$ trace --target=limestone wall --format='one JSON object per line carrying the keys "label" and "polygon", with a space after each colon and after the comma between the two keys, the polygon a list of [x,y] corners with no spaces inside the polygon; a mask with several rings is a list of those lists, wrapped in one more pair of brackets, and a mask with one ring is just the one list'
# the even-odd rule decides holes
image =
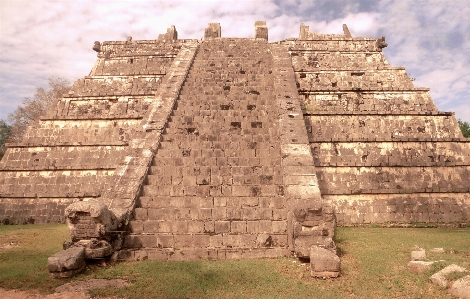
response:
{"label": "limestone wall", "polygon": [[75,82],[70,91],[68,96],[78,97],[101,96],[114,96],[137,95],[152,95],[158,87],[159,82],[161,75],[147,75],[145,76],[140,76],[135,78],[132,76],[100,76],[86,77]]}
{"label": "limestone wall", "polygon": [[86,97],[66,98],[62,99],[57,103],[57,108],[48,115],[43,118],[43,120],[64,119],[70,120],[85,119],[140,119],[146,114],[152,102],[153,97],[132,96],[133,97],[125,96],[112,96],[99,99]]}
{"label": "limestone wall", "polygon": [[44,146],[40,147],[21,147],[11,148],[7,151],[2,170],[22,170],[26,169],[35,170],[54,170],[58,169],[65,170],[96,169],[114,169],[122,158],[122,153],[126,146],[111,146],[76,146],[48,147]]}
{"label": "limestone wall", "polygon": [[370,223],[374,223],[392,226],[400,224],[427,223],[430,225],[450,223],[461,225],[467,225],[470,218],[470,197],[468,192],[462,193],[457,193],[448,192],[444,193],[412,193],[390,194],[375,194],[325,195],[324,199],[328,200],[335,208],[338,225],[348,226],[349,225],[358,225]]}
{"label": "limestone wall", "polygon": [[[304,51],[308,52],[317,51],[346,52],[382,52],[377,46],[377,40],[372,38],[348,38],[333,36],[327,37],[316,37],[318,38],[304,40],[300,39],[287,39],[284,43],[289,51],[296,52],[300,52]],[[295,69],[296,67],[295,63],[294,65]]]}
{"label": "limestone wall", "polygon": [[425,167],[320,167],[318,177],[321,191],[323,195],[338,194],[384,193],[398,193],[455,192],[460,192],[465,193],[470,192],[469,184],[467,183],[470,170],[470,166],[463,166],[445,167],[447,166]]}
{"label": "limestone wall", "polygon": [[310,142],[355,141],[430,141],[435,140],[456,141],[460,140],[462,134],[454,117],[443,115],[426,116],[406,115],[394,116],[396,115],[381,115],[377,114],[357,115],[320,115],[305,116],[305,120]]}
{"label": "limestone wall", "polygon": [[425,114],[435,113],[439,112],[429,95],[428,90],[415,90],[413,91],[378,91],[366,92],[362,91],[356,92],[325,92],[303,93],[303,108],[306,114],[313,114],[317,115],[328,114],[340,114],[344,115],[349,114],[371,114],[394,115]]}
{"label": "limestone wall", "polygon": [[10,196],[20,197],[24,196],[29,197],[34,197],[37,195],[41,197],[54,197],[56,196],[63,197],[67,194],[76,194],[78,198],[90,194],[100,194],[100,192],[105,186],[107,180],[114,172],[114,170],[99,170],[91,169],[89,170],[57,170],[41,171],[35,170],[27,171],[3,172],[0,182],[1,187],[0,192],[3,197],[12,197]]}
{"label": "limestone wall", "polygon": [[39,197],[13,197],[12,198],[4,197],[0,198],[0,224],[34,224],[57,223],[65,223],[64,211],[67,206],[76,201],[82,200],[86,200],[89,198],[67,197],[55,197],[51,198],[45,197],[37,198]]}
{"label": "limestone wall", "polygon": [[305,52],[292,52],[291,56],[293,65],[296,65],[297,69],[302,72],[314,72],[326,67],[339,70],[355,70],[367,68],[368,69],[380,69],[389,68],[389,65],[384,56],[381,52],[362,52],[356,53],[344,52],[334,52],[320,51],[315,53]]}
{"label": "limestone wall", "polygon": [[87,120],[63,120],[43,121],[38,125],[28,130],[22,139],[25,144],[42,144],[46,143],[55,144],[70,144],[74,142],[89,144],[113,144],[113,142],[128,142],[132,135],[132,131],[141,121],[132,119]]}
{"label": "limestone wall", "polygon": [[424,166],[428,167],[435,166],[461,166],[470,164],[470,143],[466,142],[428,142],[419,141],[379,142],[373,141],[368,143],[364,142],[312,142],[311,146],[315,161],[315,165],[328,167],[335,166],[356,166],[360,167],[367,166],[405,166],[415,167]]}
{"label": "limestone wall", "polygon": [[98,58],[104,58],[109,59],[126,57],[145,56],[162,56],[175,57],[181,49],[183,44],[186,42],[191,43],[191,40],[170,40],[166,41],[154,40],[142,40],[138,41],[107,41],[102,43]]}
{"label": "limestone wall", "polygon": [[130,57],[126,57],[118,59],[110,59],[106,60],[102,59],[98,60],[94,74],[95,76],[106,75],[140,75],[165,74],[171,63],[173,57],[169,56],[159,56],[155,57],[151,56],[135,56]]}
{"label": "limestone wall", "polygon": [[297,85],[300,90],[305,91],[317,90],[318,91],[335,91],[340,90],[344,91],[357,90],[362,90],[367,91],[374,90],[409,90],[414,88],[411,80],[404,69],[397,69],[369,70],[359,70],[353,71],[337,70],[333,69],[329,70],[321,70],[309,72],[296,72]]}

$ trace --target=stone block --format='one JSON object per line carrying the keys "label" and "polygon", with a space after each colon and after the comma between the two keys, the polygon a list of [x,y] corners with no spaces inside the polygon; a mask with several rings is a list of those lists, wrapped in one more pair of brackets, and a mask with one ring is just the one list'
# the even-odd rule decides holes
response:
{"label": "stone block", "polygon": [[420,248],[417,249],[412,251],[411,254],[411,260],[414,261],[421,260],[425,260],[426,258],[426,251],[424,249]]}
{"label": "stone block", "polygon": [[408,264],[408,268],[410,272],[415,273],[423,273],[428,271],[431,270],[433,264],[437,262],[433,261],[428,261],[430,262],[422,261],[410,261]]}
{"label": "stone block", "polygon": [[273,221],[272,224],[272,232],[276,234],[285,234],[287,231],[287,221]]}
{"label": "stone block", "polygon": [[194,247],[193,236],[191,235],[175,235],[174,238],[174,248],[177,249],[188,248],[192,248]]}
{"label": "stone block", "polygon": [[168,252],[167,250],[157,249],[147,249],[147,255],[149,260],[155,260],[164,261],[168,260]]}
{"label": "stone block", "polygon": [[445,288],[449,287],[449,282],[447,278],[445,277],[452,273],[457,272],[466,272],[466,269],[457,265],[453,264],[451,264],[431,276],[430,279],[433,283],[443,288]]}
{"label": "stone block", "polygon": [[303,235],[294,238],[294,248],[296,256],[302,258],[308,258],[310,253],[310,248],[314,246],[323,248],[335,253],[336,251],[336,247],[331,237],[319,236],[315,236]]}
{"label": "stone block", "polygon": [[270,220],[261,220],[259,221],[258,222],[258,231],[261,233],[272,233],[272,221]]}
{"label": "stone block", "polygon": [[188,221],[188,232],[191,233],[203,233],[204,231],[204,222],[202,221]]}
{"label": "stone block", "polygon": [[450,294],[458,298],[465,299],[470,299],[470,275],[467,275],[453,282],[448,291]]}
{"label": "stone block", "polygon": [[219,234],[220,233],[226,233],[230,232],[230,221],[215,221],[214,226],[215,224],[215,233]]}
{"label": "stone block", "polygon": [[85,266],[85,248],[81,246],[73,246],[66,250],[57,253],[48,258],[48,269],[52,277],[57,278],[68,278],[73,276],[79,273],[84,270]]}
{"label": "stone block", "polygon": [[124,245],[122,245],[126,248],[138,248],[142,247],[142,241],[140,235],[126,235],[124,238]]}
{"label": "stone block", "polygon": [[310,259],[311,275],[314,277],[325,277],[327,278],[338,277],[340,273],[340,269],[341,265],[339,257],[335,254],[329,250],[316,246],[311,246],[309,257]]}
{"label": "stone block", "polygon": [[167,248],[172,248],[174,245],[174,236],[172,235],[158,235],[158,247]]}
{"label": "stone block", "polygon": [[246,233],[247,231],[247,225],[246,221],[231,221],[231,225],[230,230],[231,233],[242,234]]}
{"label": "stone block", "polygon": [[213,248],[222,248],[224,247],[223,240],[223,236],[221,235],[211,235],[210,238],[210,247]]}
{"label": "stone block", "polygon": [[285,192],[285,196],[296,198],[309,199],[316,198],[320,198],[321,195],[320,190],[318,187],[319,186],[290,185],[284,188]]}
{"label": "stone block", "polygon": [[131,228],[131,232],[136,234],[145,232],[146,233],[155,233],[160,232],[160,225],[161,221],[151,220],[149,220],[144,222],[136,221],[131,221],[130,224]]}
{"label": "stone block", "polygon": [[142,246],[143,247],[147,248],[147,247],[151,248],[155,248],[158,247],[158,236],[156,235],[140,235],[140,238]]}

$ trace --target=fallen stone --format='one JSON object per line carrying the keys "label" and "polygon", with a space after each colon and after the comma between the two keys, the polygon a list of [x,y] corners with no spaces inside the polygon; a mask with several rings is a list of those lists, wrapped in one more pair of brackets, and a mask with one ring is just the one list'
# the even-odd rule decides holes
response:
{"label": "fallen stone", "polygon": [[445,250],[443,248],[434,248],[430,250],[430,252],[437,253],[443,253],[441,254],[445,253]]}
{"label": "fallen stone", "polygon": [[408,264],[408,268],[410,272],[415,273],[422,273],[430,270],[433,264],[437,262],[435,261],[410,261]]}
{"label": "fallen stone", "polygon": [[71,277],[79,273],[84,269],[86,265],[85,260],[85,249],[80,246],[75,246],[65,250],[57,253],[48,258],[48,269],[52,277],[57,278],[64,278]]}
{"label": "fallen stone", "polygon": [[330,250],[320,247],[316,246],[312,246],[310,250],[310,257],[311,275],[314,277],[322,277],[329,278],[338,277],[340,273],[340,258]]}
{"label": "fallen stone", "polygon": [[438,285],[446,289],[449,285],[449,280],[445,277],[448,275],[454,272],[464,272],[467,270],[466,269],[457,265],[453,264],[448,266],[436,273],[431,276],[430,279],[433,283]]}
{"label": "fallen stone", "polygon": [[449,293],[454,296],[459,298],[466,299],[470,299],[470,275],[461,278],[452,283],[451,287],[450,285]]}
{"label": "fallen stone", "polygon": [[411,259],[412,261],[421,260],[425,260],[426,258],[426,253],[424,249],[418,247],[418,248],[411,252]]}
{"label": "fallen stone", "polygon": [[336,247],[334,242],[331,237],[315,236],[299,236],[294,240],[295,252],[296,256],[300,258],[309,258],[311,254],[311,250],[310,250],[312,246],[320,247],[328,250],[332,252],[332,253],[336,253]]}

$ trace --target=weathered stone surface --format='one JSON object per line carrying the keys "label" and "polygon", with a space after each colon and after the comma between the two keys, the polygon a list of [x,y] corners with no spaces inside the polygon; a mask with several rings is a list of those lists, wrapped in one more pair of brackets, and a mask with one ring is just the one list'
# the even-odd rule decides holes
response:
{"label": "weathered stone surface", "polygon": [[443,253],[441,254],[445,253],[445,252],[444,248],[432,248],[431,250],[430,248],[430,252],[437,253]]}
{"label": "weathered stone surface", "polygon": [[303,258],[309,258],[310,254],[310,247],[314,246],[328,250],[336,254],[336,248],[335,244],[331,238],[332,237],[314,236],[299,236],[294,239],[294,245],[296,257]]}
{"label": "weathered stone surface", "polygon": [[[276,143],[279,133],[278,123],[269,120],[278,116],[278,107],[275,101],[268,106],[269,99],[274,99],[272,90],[274,75],[265,72],[272,67],[273,61],[269,51],[270,47],[266,40],[254,40],[218,39],[209,38],[201,44],[190,71],[176,101],[177,106],[162,136],[162,140],[153,160],[149,176],[138,201],[141,205],[134,211],[131,234],[125,239],[125,246],[140,250],[162,251],[158,259],[185,259],[208,256],[207,248],[221,253],[216,258],[239,258],[245,256],[271,256],[276,253],[284,255],[288,248],[287,235],[288,226],[287,215],[287,205],[282,178],[281,155],[280,145]],[[171,256],[166,255],[166,248],[176,250],[178,254]],[[305,152],[310,155],[308,144],[304,143]],[[243,253],[247,249],[264,249]],[[201,249],[205,250],[201,256],[197,251]],[[242,87],[237,82],[245,82]],[[295,82],[291,84],[295,92]]]}
{"label": "weathered stone surface", "polygon": [[205,29],[204,39],[205,38],[214,38],[221,37],[221,28],[220,23],[209,23],[209,27]]}
{"label": "weathered stone surface", "polygon": [[408,263],[408,268],[410,272],[417,273],[423,273],[429,271],[436,262],[437,261],[425,261],[413,260]]}
{"label": "weathered stone surface", "polygon": [[310,250],[310,257],[311,275],[315,277],[338,277],[340,273],[340,268],[341,266],[339,257],[334,253],[327,249],[316,246],[312,246]]}
{"label": "weathered stone surface", "polygon": [[103,240],[92,239],[90,240],[81,240],[75,243],[75,245],[84,247],[85,249],[85,258],[88,259],[102,258],[111,256],[114,251],[113,247],[108,242]]}
{"label": "weathered stone surface", "polygon": [[467,270],[466,269],[457,265],[453,264],[448,266],[436,273],[431,276],[430,279],[434,284],[438,285],[443,288],[445,288],[449,287],[450,283],[446,277],[448,275],[454,272],[464,272]]}
{"label": "weathered stone surface", "polygon": [[470,275],[467,275],[457,280],[452,283],[449,289],[449,293],[458,298],[465,299],[470,299]]}
{"label": "weathered stone surface", "polygon": [[411,260],[414,261],[421,260],[425,260],[426,258],[426,253],[425,249],[421,248],[417,248],[411,252]]}
{"label": "weathered stone surface", "polygon": [[80,201],[72,204],[66,208],[65,213],[72,241],[75,242],[82,239],[97,238],[106,238],[109,231],[116,230],[120,223],[113,213],[108,208],[104,203],[97,201],[90,200],[85,202]]}
{"label": "weathered stone surface", "polygon": [[80,272],[84,269],[85,265],[85,249],[80,246],[74,246],[63,251],[59,252],[48,258],[48,269],[53,277],[61,278],[70,277]]}

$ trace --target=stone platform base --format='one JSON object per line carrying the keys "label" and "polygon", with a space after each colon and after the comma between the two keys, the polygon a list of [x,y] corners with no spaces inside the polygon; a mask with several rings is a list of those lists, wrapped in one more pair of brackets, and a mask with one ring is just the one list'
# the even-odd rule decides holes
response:
{"label": "stone platform base", "polygon": [[266,258],[287,257],[292,256],[292,252],[286,248],[269,248],[247,249],[193,249],[193,248],[174,250],[175,249],[165,249],[149,248],[147,249],[124,249],[114,253],[112,258],[119,261],[132,261],[151,260],[174,261],[193,261],[201,259],[215,260],[236,259],[247,259]]}

